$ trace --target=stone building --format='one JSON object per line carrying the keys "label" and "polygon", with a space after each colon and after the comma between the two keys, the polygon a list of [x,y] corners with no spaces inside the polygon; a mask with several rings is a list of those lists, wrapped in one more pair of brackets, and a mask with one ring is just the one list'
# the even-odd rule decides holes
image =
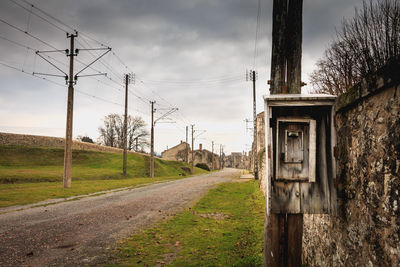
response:
{"label": "stone building", "polygon": [[181,141],[181,143],[171,148],[166,150],[161,153],[161,158],[166,160],[181,161],[187,161],[187,157],[189,153],[190,155],[190,146],[188,143]]}
{"label": "stone building", "polygon": [[[181,141],[181,143],[171,148],[166,150],[161,153],[163,159],[167,160],[182,161],[186,161],[186,157],[188,157],[187,162],[191,163],[192,156],[192,152],[188,143]],[[194,159],[194,166],[198,163],[203,163],[207,164],[210,169],[220,169],[220,158],[217,154],[205,149],[203,149],[202,144],[199,144],[199,149],[193,151]]]}
{"label": "stone building", "polygon": [[[220,156],[208,150],[202,148],[202,144],[199,144],[199,149],[193,151],[194,161],[194,165],[195,165],[199,163],[204,163],[208,165],[208,166],[211,170],[215,170],[220,168]],[[189,161],[190,163],[192,158],[192,154],[190,151],[189,156]]]}
{"label": "stone building", "polygon": [[[265,151],[266,153],[265,142],[265,114],[266,113],[262,112],[258,114],[257,115],[256,119],[257,127],[257,131],[256,135],[257,141],[257,147],[255,147],[255,143],[253,141],[252,146],[252,151],[248,154],[250,154],[250,164],[251,164],[250,168],[253,172],[254,166],[254,158],[253,157],[255,156],[257,160],[258,173],[258,177],[261,182],[260,185],[261,190],[265,193],[265,164],[266,160],[265,155],[266,157]],[[256,153],[254,155],[253,152],[255,149]]]}

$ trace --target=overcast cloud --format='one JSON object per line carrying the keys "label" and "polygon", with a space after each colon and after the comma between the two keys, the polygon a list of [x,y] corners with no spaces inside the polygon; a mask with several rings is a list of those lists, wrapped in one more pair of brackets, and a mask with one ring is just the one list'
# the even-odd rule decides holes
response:
{"label": "overcast cloud", "polygon": [[[211,149],[211,141],[224,145],[227,152],[248,150],[251,143],[251,132],[246,132],[244,119],[252,117],[252,93],[251,84],[245,81],[245,70],[255,68],[260,72],[257,84],[257,112],[264,110],[262,96],[268,92],[267,81],[269,77],[270,61],[272,2],[263,0],[261,9],[258,51],[254,67],[254,47],[258,0],[101,0],[31,0],[33,4],[86,35],[79,35],[76,47],[99,47],[101,45],[86,36],[90,35],[93,39],[111,47],[116,56],[110,52],[102,62],[93,65],[96,71],[107,72],[109,78],[101,77],[79,79],[76,88],[74,112],[74,137],[87,134],[96,140],[102,117],[110,113],[122,113],[124,97],[122,87],[122,75],[130,71],[137,74],[136,84],[129,86],[135,95],[129,94],[130,114],[142,116],[149,124],[150,106],[147,100],[156,100],[158,109],[157,116],[170,106],[178,107],[180,111],[170,118],[177,123],[156,124],[155,149],[159,153],[168,146],[172,147],[185,138],[185,126],[194,123],[196,129],[208,131],[196,140],[196,148],[200,142],[206,149]],[[51,50],[51,48],[0,21],[0,62],[24,70],[26,74],[0,65],[0,131],[64,137],[66,110],[66,87],[63,78],[50,78],[55,84],[30,76],[32,72],[56,73],[55,69],[35,55],[34,51],[19,46],[3,38],[41,50]],[[307,82],[309,73],[314,69],[314,65],[335,35],[335,27],[339,27],[341,20],[354,14],[354,7],[362,4],[361,0],[340,1],[304,0],[303,48],[303,80]],[[0,5],[0,19],[20,28],[59,49],[69,48],[65,33],[16,5],[18,3],[30,9],[22,0],[1,0]],[[67,59],[62,53],[50,54],[65,71]],[[88,52],[81,51],[78,57],[79,62],[90,62],[94,57]],[[84,66],[77,61],[76,71]],[[126,70],[120,59],[130,68]],[[90,69],[85,74],[96,72]],[[304,90],[311,90],[309,86]]]}

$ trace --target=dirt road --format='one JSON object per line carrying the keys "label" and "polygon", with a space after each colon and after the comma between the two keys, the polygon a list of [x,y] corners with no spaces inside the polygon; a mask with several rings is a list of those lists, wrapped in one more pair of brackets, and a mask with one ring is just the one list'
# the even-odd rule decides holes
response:
{"label": "dirt road", "polygon": [[190,206],[216,184],[229,181],[234,177],[238,177],[238,170],[228,169],[221,172],[198,176],[180,180],[133,189],[110,193],[99,196],[86,198],[75,201],[64,202],[49,206],[32,208],[0,214],[0,266],[72,266],[93,265],[103,262],[107,257],[107,251],[112,248],[119,239],[127,237],[135,231]]}

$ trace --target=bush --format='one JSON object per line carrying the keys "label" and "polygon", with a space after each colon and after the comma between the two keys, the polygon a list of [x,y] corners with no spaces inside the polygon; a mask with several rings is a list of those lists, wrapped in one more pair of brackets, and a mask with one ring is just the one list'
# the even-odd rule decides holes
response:
{"label": "bush", "polygon": [[203,163],[198,163],[194,166],[200,168],[204,170],[210,171],[210,170],[207,164]]}

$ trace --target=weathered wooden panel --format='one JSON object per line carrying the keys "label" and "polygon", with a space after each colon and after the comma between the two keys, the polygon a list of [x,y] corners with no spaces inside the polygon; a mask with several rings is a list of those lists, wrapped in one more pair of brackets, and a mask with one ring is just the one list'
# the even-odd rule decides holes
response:
{"label": "weathered wooden panel", "polygon": [[310,120],[310,130],[309,153],[309,182],[315,182],[316,180],[316,174],[315,176],[316,168],[316,121],[314,120]]}
{"label": "weathered wooden panel", "polygon": [[284,151],[285,155],[284,162],[287,163],[300,163],[300,165],[303,161],[304,147],[303,145],[304,141],[304,136],[302,127],[299,127],[299,125],[290,125],[289,130],[285,130],[284,132],[284,136],[285,142],[284,140],[285,149]]}
{"label": "weathered wooden panel", "polygon": [[277,147],[276,162],[277,174],[276,179],[281,180],[308,181],[309,177],[309,140],[310,136],[309,131],[309,120],[297,119],[294,118],[290,119],[283,119],[279,118],[277,124],[277,140],[278,144]]}
{"label": "weathered wooden panel", "polygon": [[292,182],[288,183],[284,182],[274,182],[271,192],[271,213],[301,213],[300,198],[300,188],[298,182]]}
{"label": "weathered wooden panel", "polygon": [[303,213],[328,213],[329,211],[330,199],[329,180],[327,156],[327,153],[329,153],[329,148],[327,145],[327,138],[330,136],[327,136],[327,120],[326,115],[321,117],[318,124],[318,133],[319,133],[317,146],[316,171],[316,179],[315,183],[303,183],[300,185],[301,197],[301,209]]}

